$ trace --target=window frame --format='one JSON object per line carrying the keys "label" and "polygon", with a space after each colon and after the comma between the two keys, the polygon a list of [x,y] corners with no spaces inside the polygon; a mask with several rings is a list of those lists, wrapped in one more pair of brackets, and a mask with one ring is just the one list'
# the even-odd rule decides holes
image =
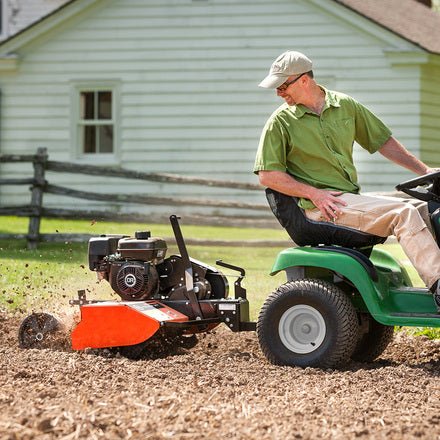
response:
{"label": "window frame", "polygon": [[[120,144],[119,139],[119,82],[110,81],[95,81],[91,82],[77,82],[72,85],[71,92],[71,138],[72,142],[71,153],[71,159],[82,162],[95,162],[97,158],[101,163],[112,164],[119,164],[119,158],[120,154],[119,147]],[[86,124],[81,117],[81,92],[111,92],[112,119],[102,119],[103,125],[113,125],[113,151],[110,153],[85,153],[81,132],[84,125],[100,125],[99,120],[91,120],[91,124]]]}

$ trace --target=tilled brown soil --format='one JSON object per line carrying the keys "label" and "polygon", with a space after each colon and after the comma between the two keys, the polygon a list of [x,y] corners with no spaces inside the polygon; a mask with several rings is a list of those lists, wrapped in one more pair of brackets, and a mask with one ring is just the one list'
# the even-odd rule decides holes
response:
{"label": "tilled brown soil", "polygon": [[99,438],[112,439],[316,439],[320,438],[343,439],[440,439],[440,342],[398,333],[394,341],[380,359],[370,364],[352,364],[342,371],[328,371],[272,366],[262,356],[254,333],[235,334],[222,327],[200,337],[198,345],[191,349],[178,348],[174,354],[164,357],[133,361],[104,352],[98,353],[72,352],[62,339],[54,342],[52,348],[24,350],[18,348],[17,340],[18,318],[0,311],[0,439],[95,439]]}

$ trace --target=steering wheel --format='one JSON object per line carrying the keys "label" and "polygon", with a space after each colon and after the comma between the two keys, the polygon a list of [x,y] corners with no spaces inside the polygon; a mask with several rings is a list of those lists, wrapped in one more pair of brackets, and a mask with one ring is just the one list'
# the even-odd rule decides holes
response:
{"label": "steering wheel", "polygon": [[407,194],[420,200],[428,202],[433,201],[440,202],[440,170],[435,172],[405,181],[399,184],[395,187],[397,191],[401,191]]}

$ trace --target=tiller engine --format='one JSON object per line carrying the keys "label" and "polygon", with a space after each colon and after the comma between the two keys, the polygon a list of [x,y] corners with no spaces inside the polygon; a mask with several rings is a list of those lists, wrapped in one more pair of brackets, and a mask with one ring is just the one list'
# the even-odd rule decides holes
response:
{"label": "tiller engine", "polygon": [[[246,272],[241,268],[217,260],[216,264],[239,272],[235,287],[235,298],[228,298],[228,279],[217,269],[189,257],[177,217],[173,214],[170,219],[180,254],[166,258],[167,244],[163,239],[151,237],[150,232],[136,232],[134,237],[119,235],[106,235],[90,238],[88,250],[89,268],[97,273],[98,279],[108,281],[115,292],[121,297],[122,301],[104,301],[88,300],[84,291],[78,291],[78,299],[69,301],[71,305],[80,305],[81,319],[71,333],[72,349],[79,350],[90,348],[111,348],[118,347],[121,354],[131,358],[140,358],[148,347],[148,343],[152,338],[160,335],[163,341],[177,341],[183,338],[188,345],[191,335],[212,329],[223,322],[233,331],[255,330],[255,322],[249,322],[249,306],[245,290],[240,284]],[[19,331],[19,342],[22,347],[40,347],[48,336],[60,328],[54,317],[45,313],[34,313],[24,320]]]}

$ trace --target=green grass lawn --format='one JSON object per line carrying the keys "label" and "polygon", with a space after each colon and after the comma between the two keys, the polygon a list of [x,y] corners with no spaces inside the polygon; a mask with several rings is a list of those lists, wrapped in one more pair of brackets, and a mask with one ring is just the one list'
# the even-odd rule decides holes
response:
{"label": "green grass lawn", "polygon": [[[35,310],[50,309],[59,306],[60,302],[68,303],[68,299],[76,297],[78,289],[85,289],[90,298],[105,298],[113,295],[107,282],[97,283],[96,274],[88,270],[87,243],[40,243],[37,250],[27,250],[25,240],[0,240],[0,305],[9,309]],[[282,275],[272,277],[268,275],[276,254],[283,248],[188,246],[190,256],[211,265],[215,265],[215,261],[219,259],[245,268],[247,273],[243,286],[247,288],[251,306],[251,313],[254,320],[266,296],[285,280]],[[132,235],[138,230],[150,230],[153,236],[172,237],[174,232],[169,224],[133,224],[109,222],[94,222],[79,220],[43,219],[41,226],[41,233],[81,233],[97,235],[118,233]],[[220,240],[284,240],[288,243],[286,233],[282,230],[196,226],[184,225],[182,220],[182,231],[185,238],[192,238]],[[28,222],[27,218],[0,217],[0,233],[26,233]],[[237,275],[233,271],[222,269],[232,287]],[[168,255],[179,252],[170,241]]]}
{"label": "green grass lawn", "polygon": [[[170,224],[152,224],[130,223],[121,223],[105,221],[74,220],[56,219],[42,219],[40,233],[45,234],[66,234],[77,233],[98,235],[103,234],[124,234],[131,235],[138,230],[151,230],[152,236],[165,237],[173,237],[173,232]],[[288,235],[283,229],[243,228],[222,227],[218,226],[213,227],[205,226],[185,225],[184,218],[179,221],[185,238],[192,238],[218,240],[288,240]],[[27,233],[28,223],[28,218],[16,217],[0,217],[0,233],[14,233],[19,234]]]}
{"label": "green grass lawn", "polygon": [[[27,250],[25,240],[0,240],[0,308],[15,309],[26,311],[53,311],[69,308],[68,300],[76,297],[78,289],[85,289],[89,298],[116,298],[107,282],[97,283],[96,274],[88,270],[87,243],[41,243],[37,250]],[[214,266],[217,259],[246,268],[246,277],[243,285],[247,289],[251,310],[251,318],[256,319],[259,309],[269,293],[285,282],[284,272],[272,278],[269,273],[276,256],[283,247],[235,247],[188,246],[190,256]],[[41,226],[41,233],[82,233],[95,235],[117,233],[132,235],[137,230],[151,230],[153,236],[166,237],[173,237],[171,226],[167,224],[137,224],[75,220],[44,219]],[[182,219],[182,230],[185,238],[199,238],[221,240],[287,240],[287,235],[283,230],[195,226],[185,225]],[[28,218],[0,217],[0,233],[26,233]],[[422,282],[397,244],[386,244],[381,246],[403,262],[410,274],[415,285],[422,286]],[[233,271],[222,268],[232,287],[236,278]],[[413,329],[413,331],[426,333],[430,336],[440,337],[440,333],[436,330]],[[168,256],[179,251],[169,243]]]}

